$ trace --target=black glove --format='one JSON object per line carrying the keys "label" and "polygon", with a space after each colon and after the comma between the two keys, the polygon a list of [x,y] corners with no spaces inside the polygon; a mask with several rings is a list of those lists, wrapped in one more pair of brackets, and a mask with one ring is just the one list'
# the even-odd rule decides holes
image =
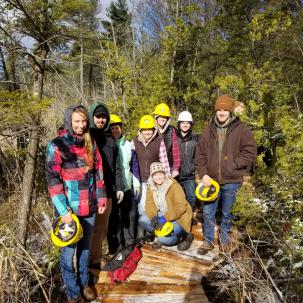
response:
{"label": "black glove", "polygon": [[154,229],[157,224],[158,222],[158,217],[156,216],[152,218],[151,221],[151,225]]}
{"label": "black glove", "polygon": [[163,216],[159,217],[157,217],[157,223],[155,227],[156,230],[161,230],[166,222],[167,222],[166,218]]}

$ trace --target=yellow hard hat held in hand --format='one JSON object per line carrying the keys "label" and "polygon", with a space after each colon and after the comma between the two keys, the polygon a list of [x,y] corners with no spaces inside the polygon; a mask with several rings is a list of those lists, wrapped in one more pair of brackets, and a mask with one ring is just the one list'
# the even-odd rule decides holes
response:
{"label": "yellow hard hat held in hand", "polygon": [[197,187],[196,186],[195,194],[198,199],[202,201],[209,202],[214,201],[218,196],[220,189],[219,183],[212,179],[210,182],[212,184],[208,187],[203,184],[204,183],[199,183]]}
{"label": "yellow hard hat held in hand", "polygon": [[83,236],[83,230],[79,220],[76,215],[72,214],[72,219],[73,219],[72,223],[68,224],[63,223],[61,217],[58,218],[53,225],[53,227],[51,233],[51,239],[54,244],[55,245],[59,247],[64,247],[73,244],[77,243]]}

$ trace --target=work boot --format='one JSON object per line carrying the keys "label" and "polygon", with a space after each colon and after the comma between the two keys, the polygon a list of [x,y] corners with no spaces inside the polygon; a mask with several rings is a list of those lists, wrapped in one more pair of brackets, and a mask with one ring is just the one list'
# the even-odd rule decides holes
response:
{"label": "work boot", "polygon": [[197,253],[200,255],[204,255],[208,253],[210,251],[214,249],[214,245],[206,241],[203,241],[200,247],[198,248]]}
{"label": "work boot", "polygon": [[86,286],[85,288],[84,286],[83,293],[83,297],[88,301],[92,301],[96,299],[97,297],[97,293],[95,288],[94,287]]}
{"label": "work boot", "polygon": [[194,239],[193,235],[191,234],[193,233],[189,233],[183,241],[177,245],[177,249],[180,251],[184,251],[188,249],[189,249],[189,248],[191,244]]}
{"label": "work boot", "polygon": [[158,240],[152,244],[152,248],[156,250],[156,249],[160,249],[161,248],[163,244],[159,241]]}
{"label": "work boot", "polygon": [[68,299],[68,303],[85,303],[85,301],[81,295],[80,295],[76,298],[72,299]]}
{"label": "work boot", "polygon": [[151,232],[146,232],[145,240],[147,243],[151,243],[154,242],[155,238],[154,234],[150,233]]}

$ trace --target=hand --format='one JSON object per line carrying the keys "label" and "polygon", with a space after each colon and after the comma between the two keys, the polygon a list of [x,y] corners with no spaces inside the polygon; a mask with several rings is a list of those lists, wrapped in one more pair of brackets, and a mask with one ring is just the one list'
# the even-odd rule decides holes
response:
{"label": "hand", "polygon": [[172,175],[173,178],[177,177],[179,174],[179,172],[175,170],[173,170]]}
{"label": "hand", "polygon": [[122,191],[117,191],[116,194],[117,202],[119,205],[122,201],[124,197],[124,192]]}
{"label": "hand", "polygon": [[139,198],[140,197],[141,189],[140,187],[134,187],[133,189],[133,193],[135,198]]}
{"label": "hand", "polygon": [[163,216],[159,217],[157,217],[157,223],[155,227],[156,231],[157,230],[163,229],[162,228],[167,221],[165,217]]}
{"label": "hand", "polygon": [[106,208],[106,206],[102,206],[104,207],[98,207],[98,214],[103,214],[105,212]]}
{"label": "hand", "polygon": [[204,175],[202,178],[202,184],[203,182],[204,186],[208,187],[212,184],[210,183],[212,179],[212,178],[207,175]]}
{"label": "hand", "polygon": [[72,217],[72,213],[70,210],[67,214],[61,217],[63,223],[66,224],[71,224],[73,220]]}

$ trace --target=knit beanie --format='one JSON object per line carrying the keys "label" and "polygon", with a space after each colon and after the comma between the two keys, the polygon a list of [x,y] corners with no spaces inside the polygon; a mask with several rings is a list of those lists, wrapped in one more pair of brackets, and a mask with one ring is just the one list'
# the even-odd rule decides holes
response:
{"label": "knit beanie", "polygon": [[161,162],[153,162],[152,164],[151,162],[150,169],[150,174],[151,176],[156,173],[159,172],[163,172],[161,173],[165,174],[165,170]]}
{"label": "knit beanie", "polygon": [[233,111],[233,102],[232,98],[227,95],[221,95],[223,96],[219,96],[215,103],[215,111],[221,110],[225,110],[231,112]]}

